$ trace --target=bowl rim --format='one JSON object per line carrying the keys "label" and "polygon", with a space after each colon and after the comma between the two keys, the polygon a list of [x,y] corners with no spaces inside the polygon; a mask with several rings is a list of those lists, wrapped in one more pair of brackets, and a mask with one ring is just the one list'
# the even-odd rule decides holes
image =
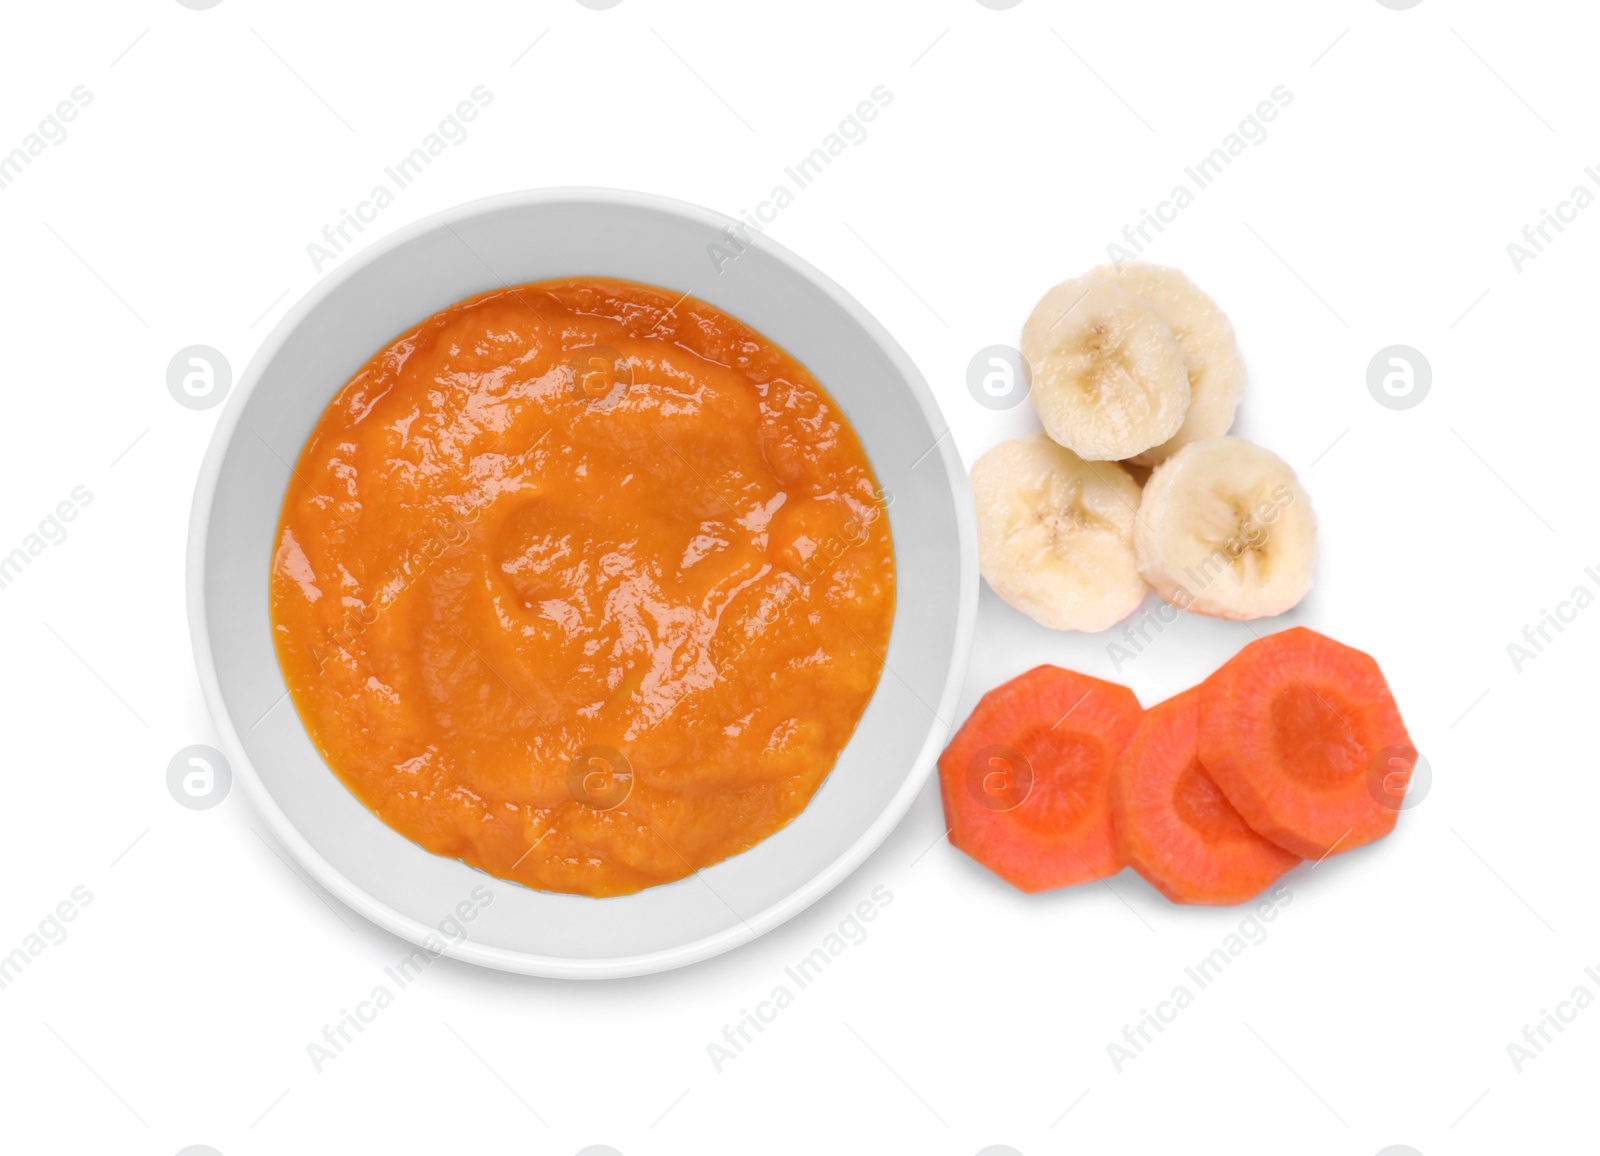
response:
{"label": "bowl rim", "polygon": [[658,194],[597,187],[565,186],[505,192],[469,201],[435,212],[389,232],[317,280],[282,317],[255,351],[219,415],[197,477],[188,531],[185,571],[187,617],[196,666],[208,710],[234,774],[273,836],[317,883],[358,914],[407,941],[466,962],[510,972],[551,978],[602,979],[648,974],[693,964],[749,942],[800,913],[846,879],[879,847],[904,816],[931,773],[965,682],[978,608],[975,517],[966,470],[954,448],[951,430],[917,365],[881,323],[843,287],[797,255],[760,233],[755,240],[766,252],[827,295],[853,318],[893,363],[932,428],[945,430],[934,444],[953,486],[961,574],[952,657],[928,735],[889,803],[845,851],[805,883],[758,913],[737,920],[721,931],[669,948],[623,956],[571,957],[532,954],[473,942],[441,943],[437,929],[378,900],[336,869],[287,817],[251,763],[226,705],[212,652],[206,615],[205,564],[208,531],[219,477],[249,398],[291,334],[338,288],[360,270],[412,240],[467,219],[508,209],[574,201],[638,208],[678,215],[719,230],[740,223],[724,213]]}

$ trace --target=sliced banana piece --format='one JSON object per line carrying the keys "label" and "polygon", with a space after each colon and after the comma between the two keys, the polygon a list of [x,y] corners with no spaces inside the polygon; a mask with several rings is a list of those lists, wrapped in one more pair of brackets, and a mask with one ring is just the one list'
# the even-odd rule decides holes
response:
{"label": "sliced banana piece", "polygon": [[1134,612],[1148,589],[1139,572],[1132,533],[1141,495],[1137,485],[1117,462],[1087,462],[1041,433],[999,444],[983,455],[972,468],[972,481],[977,513],[980,572],[1002,599],[1044,626],[1056,629],[1097,632],[1108,628]]}
{"label": "sliced banana piece", "polygon": [[1112,282],[1146,302],[1171,330],[1184,357],[1191,391],[1190,407],[1181,426],[1172,438],[1133,457],[1136,463],[1156,466],[1190,442],[1224,436],[1231,427],[1247,381],[1247,373],[1232,324],[1219,307],[1180,270],[1141,262],[1128,262],[1120,268],[1110,264],[1092,270],[1087,276]]}
{"label": "sliced banana piece", "polygon": [[1236,436],[1191,442],[1155,469],[1144,488],[1134,537],[1140,571],[1162,597],[1182,609],[1228,619],[1251,619],[1281,614],[1296,605],[1310,589],[1317,551],[1316,519],[1309,497],[1290,466],[1271,452]]}
{"label": "sliced banana piece", "polygon": [[1059,284],[1041,298],[1022,329],[1021,351],[1031,367],[1031,396],[1048,435],[1086,460],[1120,460],[1135,456],[1167,441],[1177,433],[1189,408],[1190,386],[1183,354],[1173,334],[1151,306],[1114,284],[1087,276]]}

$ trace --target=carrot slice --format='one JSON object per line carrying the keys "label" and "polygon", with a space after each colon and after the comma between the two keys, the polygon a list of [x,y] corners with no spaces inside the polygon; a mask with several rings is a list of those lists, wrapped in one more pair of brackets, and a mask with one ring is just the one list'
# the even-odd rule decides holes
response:
{"label": "carrot slice", "polygon": [[1384,677],[1372,657],[1301,626],[1251,642],[1200,687],[1199,758],[1248,825],[1276,844],[1304,858],[1317,859],[1369,843],[1393,830],[1400,803],[1392,784],[1405,777],[1418,758]]}
{"label": "carrot slice", "polygon": [[1301,859],[1252,831],[1197,758],[1200,688],[1192,688],[1147,710],[1137,731],[1113,772],[1111,792],[1112,814],[1120,857],[1165,896],[1176,903],[1224,905],[1241,903],[1257,895]]}
{"label": "carrot slice", "polygon": [[985,694],[939,760],[941,791],[951,843],[1022,891],[1035,892],[1111,876],[1121,869],[1109,809],[1108,791],[1111,768],[1139,725],[1142,709],[1129,688],[1044,664]]}

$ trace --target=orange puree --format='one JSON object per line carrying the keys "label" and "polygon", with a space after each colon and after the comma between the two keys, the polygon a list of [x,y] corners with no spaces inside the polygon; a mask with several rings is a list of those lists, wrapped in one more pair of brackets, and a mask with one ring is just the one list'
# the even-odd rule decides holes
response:
{"label": "orange puree", "polygon": [[881,674],[894,608],[893,554],[884,497],[849,421],[804,367],[762,335],[704,302],[643,284],[573,277],[474,296],[429,318],[374,356],[334,397],[303,448],[285,496],[270,580],[276,652],[299,715],[330,768],[385,823],[427,849],[536,888],[607,897],[674,880],[733,855],[779,830],[804,808],[852,734]]}

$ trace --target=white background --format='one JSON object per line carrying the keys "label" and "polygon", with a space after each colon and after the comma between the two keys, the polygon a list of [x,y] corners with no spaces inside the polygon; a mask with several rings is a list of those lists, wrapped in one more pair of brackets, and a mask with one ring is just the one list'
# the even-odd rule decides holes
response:
{"label": "white background", "polygon": [[[227,0],[204,12],[167,0],[9,6],[0,74],[0,152],[8,151],[79,84],[93,102],[0,196],[5,418],[0,553],[11,550],[78,485],[94,500],[0,597],[6,731],[0,953],[15,947],[78,885],[94,900],[0,997],[0,1149],[168,1154],[200,1142],[226,1153],[471,1150],[568,1153],[602,1142],[623,1152],[1048,1151],[1374,1153],[1394,1143],[1437,1154],[1576,1149],[1600,1060],[1600,1010],[1588,1009],[1518,1074],[1506,1046],[1600,965],[1593,887],[1595,661],[1600,609],[1589,609],[1518,673],[1505,648],[1600,564],[1593,522],[1594,276],[1600,209],[1584,212],[1518,273],[1505,247],[1600,164],[1588,7],[1428,0],[1405,12],[1370,1],[1207,4],[929,3],[683,4],[634,0],[597,12],[569,0],[356,4]],[[751,946],[674,974],[589,985],[529,980],[441,960],[319,1075],[305,1048],[408,950],[313,888],[266,839],[241,790],[209,812],[181,809],[165,787],[166,763],[183,746],[217,741],[195,680],[184,617],[183,556],[192,485],[217,412],[181,409],[164,386],[167,361],[192,342],[217,346],[240,374],[266,333],[318,276],[305,247],[480,84],[494,102],[357,242],[442,208],[503,189],[583,183],[652,190],[734,213],[751,207],[879,84],[894,102],[769,231],[843,283],[905,344],[936,390],[964,460],[1034,423],[1030,407],[994,414],[966,393],[966,363],[982,346],[1011,341],[1040,292],[1087,267],[1279,84],[1293,103],[1145,254],[1188,271],[1234,318],[1253,377],[1239,428],[1296,465],[1318,508],[1323,550],[1315,593],[1290,616],[1377,655],[1435,777],[1387,841],[1291,874],[1292,905],[1120,1075],[1105,1047],[1240,923],[1242,912],[1172,907],[1136,878],[1028,898],[948,847],[933,783],[886,845],[829,898]],[[1042,660],[1128,682],[1148,705],[1200,679],[1251,637],[1248,627],[1186,617],[1118,673],[1101,638],[1039,630],[985,592],[962,716],[985,688]],[[855,945],[720,1074],[706,1048],[880,884],[894,899]],[[1435,380],[1420,406],[1393,413],[1366,391],[1368,360],[1397,341],[1424,352]]]}

